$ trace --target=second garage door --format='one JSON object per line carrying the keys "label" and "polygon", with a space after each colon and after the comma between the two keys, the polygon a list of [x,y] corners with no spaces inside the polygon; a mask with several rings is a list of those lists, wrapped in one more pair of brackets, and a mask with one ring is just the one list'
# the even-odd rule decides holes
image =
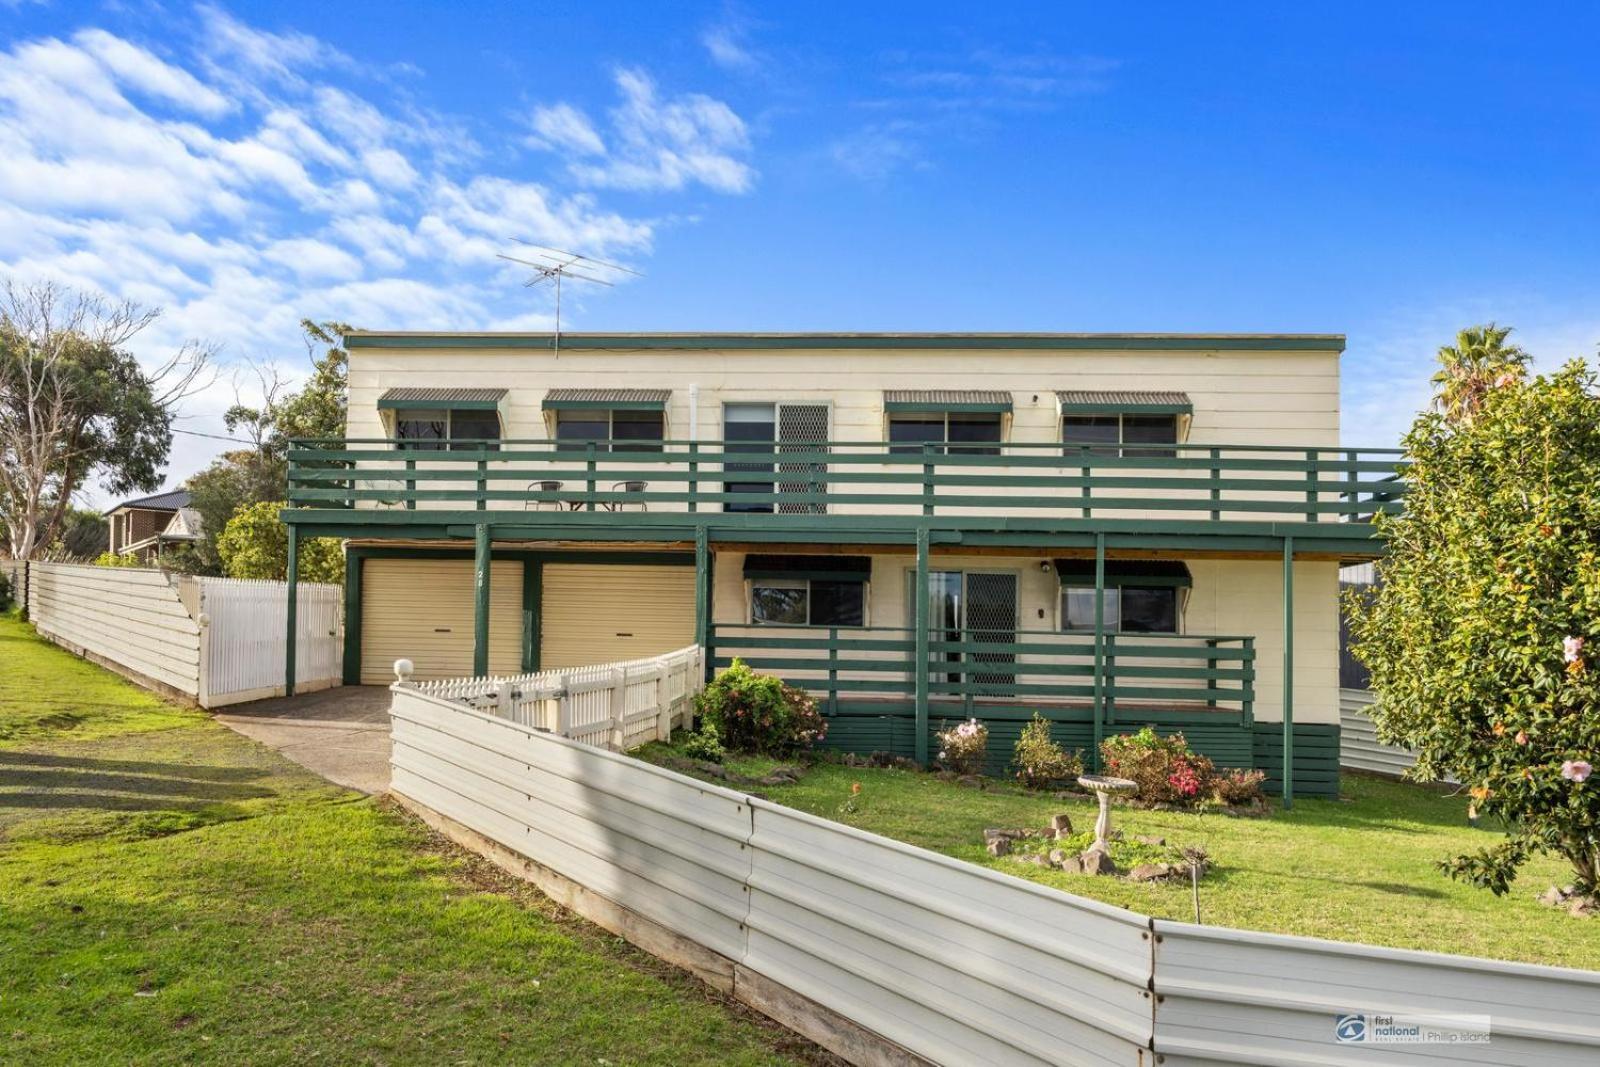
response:
{"label": "second garage door", "polygon": [[681,648],[694,643],[695,569],[691,566],[663,566],[600,564],[547,564],[543,570],[539,669],[544,670],[581,666],[648,657]]}
{"label": "second garage door", "polygon": [[[387,684],[394,681],[392,666],[397,658],[413,660],[416,680],[465,677],[473,674],[474,630],[474,566],[471,560],[369,559],[363,564],[362,581],[361,679],[363,684]],[[494,561],[491,565],[489,672],[498,675],[514,675],[521,671],[522,627],[522,562]]]}

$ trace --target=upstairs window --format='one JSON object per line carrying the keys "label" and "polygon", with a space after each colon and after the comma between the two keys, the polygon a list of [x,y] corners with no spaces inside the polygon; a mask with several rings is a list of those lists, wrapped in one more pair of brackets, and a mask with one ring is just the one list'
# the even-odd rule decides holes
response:
{"label": "upstairs window", "polygon": [[897,455],[918,455],[929,444],[945,446],[934,451],[940,454],[999,455],[1006,419],[1013,409],[1010,393],[981,390],[891,390],[884,393],[884,408],[888,421],[889,453]]}
{"label": "upstairs window", "polygon": [[541,405],[550,420],[558,451],[587,451],[592,443],[601,452],[662,452],[666,426],[665,409],[671,391],[666,389],[551,389]]}
{"label": "upstairs window", "polygon": [[665,427],[664,413],[660,411],[609,410],[561,410],[556,413],[556,429],[557,449],[563,451],[585,451],[591,441],[595,443],[598,451],[624,452],[661,451]]}
{"label": "upstairs window", "polygon": [[1179,392],[1087,391],[1058,391],[1061,416],[1061,438],[1067,457],[1086,449],[1091,456],[1172,457],[1192,415],[1192,404],[1187,395]]}
{"label": "upstairs window", "polygon": [[401,450],[424,451],[498,449],[502,434],[499,405],[506,393],[503,389],[433,389],[407,388],[389,390],[379,400],[379,410],[391,413],[394,439]]}

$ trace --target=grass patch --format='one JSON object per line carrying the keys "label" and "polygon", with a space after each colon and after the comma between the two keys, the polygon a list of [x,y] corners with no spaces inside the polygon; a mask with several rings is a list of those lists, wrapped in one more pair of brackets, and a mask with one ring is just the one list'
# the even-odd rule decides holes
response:
{"label": "grass patch", "polygon": [[[532,888],[452,846],[400,810],[333,786],[199,713],[173,707],[40,641],[15,619],[0,618],[0,727],[10,731],[0,757],[0,1026],[6,1061],[36,1064],[161,1063],[281,1063],[782,1064],[835,1062],[815,1047],[723,999],[696,981],[560,910]],[[56,704],[50,715],[38,714],[39,693]]]}
{"label": "grass patch", "polygon": [[[1209,924],[1592,969],[1600,959],[1600,921],[1573,918],[1535,902],[1534,897],[1551,884],[1567,882],[1567,867],[1552,858],[1530,861],[1511,895],[1502,897],[1449,880],[1434,868],[1435,860],[1495,843],[1498,833],[1466,824],[1466,800],[1420,785],[1346,775],[1341,801],[1299,799],[1287,814],[1274,804],[1270,819],[1116,808],[1112,824],[1127,834],[1161,836],[1173,847],[1201,846],[1213,867],[1201,884],[1202,919]],[[1094,802],[1029,794],[1003,782],[981,792],[917,772],[854,767],[818,763],[797,783],[760,789],[772,801],[1010,874],[1163,918],[1194,920],[1188,883],[1161,884],[1070,874],[986,854],[983,829],[1046,827],[1052,814],[1066,811],[1079,832],[1093,829]],[[657,761],[674,753],[669,746],[651,745],[639,753]]]}

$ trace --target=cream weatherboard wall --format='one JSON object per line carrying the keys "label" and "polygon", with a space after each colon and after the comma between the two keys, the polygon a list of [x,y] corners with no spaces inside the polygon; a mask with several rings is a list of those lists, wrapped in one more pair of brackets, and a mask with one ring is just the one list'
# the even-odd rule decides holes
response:
{"label": "cream weatherboard wall", "polygon": [[[1185,560],[1193,578],[1180,625],[1185,633],[1256,637],[1256,715],[1258,721],[1282,721],[1283,628],[1281,560]],[[1338,724],[1338,564],[1331,562],[1299,561],[1295,565],[1295,722]],[[934,555],[930,565],[932,570],[1007,571],[1018,575],[1019,628],[1029,630],[1059,627],[1058,580],[1046,556]],[[902,554],[874,556],[868,596],[868,626],[908,627],[908,578],[913,566],[912,556]],[[748,622],[748,596],[741,553],[717,553],[713,617],[719,624]]]}
{"label": "cream weatherboard wall", "polygon": [[[537,440],[550,436],[540,402],[551,388],[671,388],[666,433],[673,439],[719,439],[724,403],[794,400],[824,401],[832,405],[832,439],[844,441],[878,441],[884,438],[883,390],[896,389],[982,389],[1011,391],[1014,405],[1009,439],[1020,443],[1058,440],[1056,389],[1187,391],[1195,408],[1187,440],[1192,443],[1328,446],[1339,444],[1338,352],[1326,351],[1039,351],[859,350],[720,351],[715,349],[565,350],[558,356],[545,349],[402,349],[354,347],[349,360],[349,436],[359,439],[388,436],[377,406],[383,392],[394,387],[484,387],[509,389],[503,408],[505,437]],[[689,385],[699,386],[698,428],[689,428]]]}
{"label": "cream weatherboard wall", "polygon": [[[371,559],[364,562],[362,579],[361,684],[387,684],[394,681],[392,663],[401,658],[413,661],[415,680],[468,676],[473,673],[474,631],[473,563],[469,560]],[[489,673],[512,676],[522,669],[522,562],[494,561],[491,568]]]}
{"label": "cream weatherboard wall", "polygon": [[539,666],[542,671],[638,659],[680,649],[694,642],[695,598],[695,571],[692,566],[546,563],[543,568]]}

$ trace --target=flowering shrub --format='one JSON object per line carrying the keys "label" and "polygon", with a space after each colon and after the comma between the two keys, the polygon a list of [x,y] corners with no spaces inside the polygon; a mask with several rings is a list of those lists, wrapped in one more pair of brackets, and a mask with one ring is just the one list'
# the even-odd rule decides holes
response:
{"label": "flowering shrub", "polygon": [[1062,782],[1074,779],[1083,772],[1081,758],[1076,754],[1069,754],[1057,743],[1051,739],[1049,722],[1037,713],[1022,731],[1014,748],[1013,761],[1016,777],[1026,789],[1043,789]]}
{"label": "flowering shrub", "polygon": [[940,748],[938,759],[945,769],[964,775],[981,773],[987,756],[988,728],[973,718],[937,733]]}
{"label": "flowering shrub", "polygon": [[735,659],[732,665],[716,677],[695,699],[695,709],[703,730],[714,730],[724,749],[786,758],[808,751],[825,736],[827,725],[809,694],[784,684],[779,678],[754,673],[743,661]]}
{"label": "flowering shrub", "polygon": [[1369,668],[1377,701],[1372,716],[1381,741],[1413,748],[1419,757],[1411,776],[1427,781],[1450,775],[1466,785],[1473,810],[1507,828],[1502,841],[1443,863],[1447,875],[1501,894],[1509,892],[1521,864],[1538,853],[1554,853],[1570,863],[1575,894],[1600,899],[1600,781],[1590,776],[1600,750],[1600,563],[1600,379],[1579,360],[1552,374],[1512,380],[1482,391],[1470,418],[1426,413],[1405,437],[1408,488],[1402,513],[1376,517],[1375,528],[1386,544],[1381,581],[1369,595],[1347,599],[1355,657]]}
{"label": "flowering shrub", "polygon": [[1216,776],[1214,784],[1217,799],[1227,805],[1245,805],[1258,803],[1264,799],[1263,784],[1267,774],[1260,770],[1232,769]]}
{"label": "flowering shrub", "polygon": [[1105,739],[1100,747],[1107,774],[1130,779],[1139,785],[1138,799],[1147,803],[1160,803],[1183,807],[1193,807],[1211,798],[1215,791],[1214,767],[1211,760],[1190,750],[1183,735],[1179,733],[1163,738],[1148,726],[1136,733],[1120,735]]}

